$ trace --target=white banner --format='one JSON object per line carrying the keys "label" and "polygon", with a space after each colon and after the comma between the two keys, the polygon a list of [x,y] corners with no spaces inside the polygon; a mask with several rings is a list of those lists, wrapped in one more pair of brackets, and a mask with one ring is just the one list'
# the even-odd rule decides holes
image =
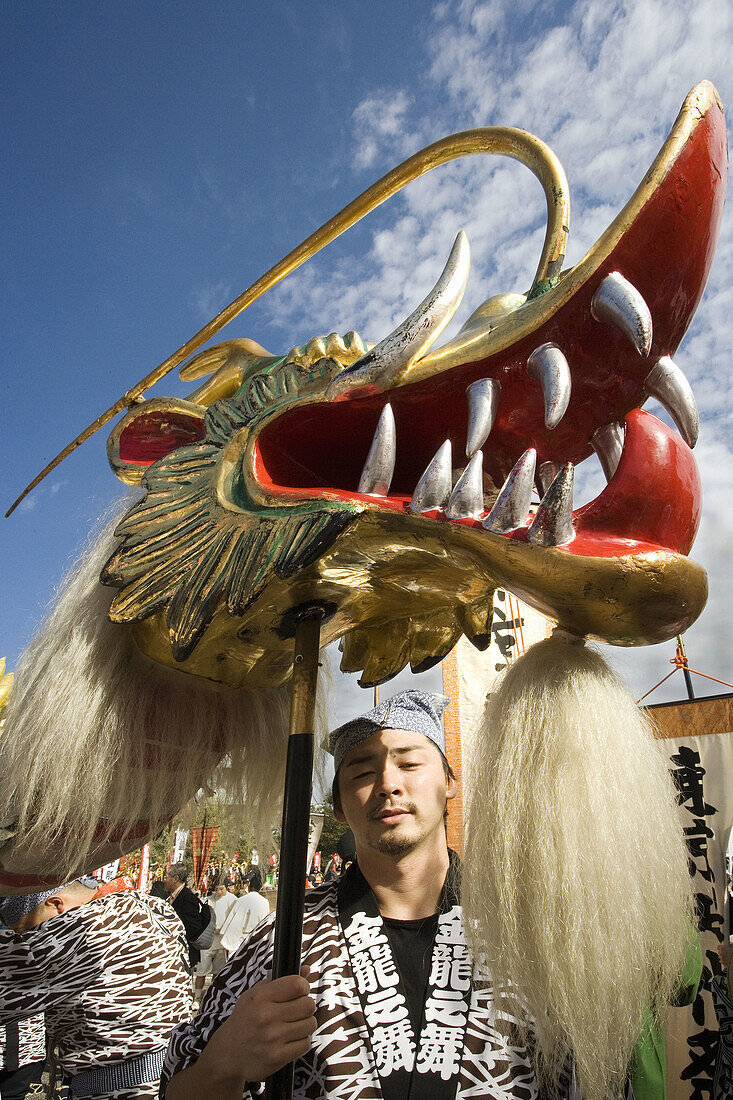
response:
{"label": "white banner", "polygon": [[311,811],[310,816],[308,850],[306,874],[310,873],[314,855],[317,850],[323,827],[324,819],[324,813],[320,811]]}
{"label": "white banner", "polygon": [[188,829],[176,828],[175,839],[172,862],[176,863],[184,861],[188,836]]}
{"label": "white banner", "polygon": [[555,624],[503,589],[497,589],[494,599],[494,610],[491,631],[491,643],[483,653],[477,649],[463,636],[456,647],[458,682],[458,703],[464,760],[471,736],[477,725],[487,696],[491,692],[496,681],[508,664],[524,653],[529,646],[549,636]]}
{"label": "white banner", "polygon": [[119,859],[103,866],[100,870],[99,878],[104,882],[109,882],[114,880],[118,876],[119,866]]}
{"label": "white banner", "polygon": [[733,695],[649,707],[650,715],[660,728],[676,785],[693,876],[703,960],[703,977],[697,998],[691,1006],[670,1010],[666,1035],[667,1057],[667,1100],[723,1100],[713,1089],[718,1042],[718,1027],[710,986],[713,975],[721,972],[716,946],[730,935],[727,903],[726,855],[733,822]]}

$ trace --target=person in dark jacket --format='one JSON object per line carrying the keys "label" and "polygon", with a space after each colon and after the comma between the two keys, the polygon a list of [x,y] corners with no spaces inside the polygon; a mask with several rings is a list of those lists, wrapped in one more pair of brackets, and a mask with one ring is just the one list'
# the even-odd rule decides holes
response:
{"label": "person in dark jacket", "polygon": [[168,869],[163,880],[168,900],[184,925],[188,942],[189,958],[192,968],[196,966],[200,960],[200,950],[192,945],[192,941],[198,938],[202,931],[201,905],[198,898],[187,885],[188,879],[188,871],[184,863],[173,863]]}

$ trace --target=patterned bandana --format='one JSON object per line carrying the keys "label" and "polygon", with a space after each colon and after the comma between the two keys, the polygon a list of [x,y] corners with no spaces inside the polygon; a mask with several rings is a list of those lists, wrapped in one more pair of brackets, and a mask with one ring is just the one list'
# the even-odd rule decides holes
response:
{"label": "patterned bandana", "polygon": [[41,892],[7,897],[0,906],[0,917],[5,924],[10,927],[14,925],[49,897],[65,889],[71,883],[67,883]]}
{"label": "patterned bandana", "polygon": [[347,753],[380,729],[408,730],[422,734],[435,744],[445,756],[445,740],[442,725],[442,716],[451,699],[443,695],[411,689],[394,696],[362,715],[340,726],[330,734],[328,750],[334,757],[334,767],[337,772]]}

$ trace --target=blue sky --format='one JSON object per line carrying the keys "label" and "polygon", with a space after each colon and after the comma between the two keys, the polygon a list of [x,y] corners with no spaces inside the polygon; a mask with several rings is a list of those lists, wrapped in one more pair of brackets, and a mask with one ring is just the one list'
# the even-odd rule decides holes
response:
{"label": "blue sky", "polygon": [[[2,483],[6,504],[67,441],[301,239],[397,161],[440,135],[469,126],[496,123],[523,126],[548,140],[563,161],[570,181],[572,205],[570,264],[578,259],[633,191],[664,138],[691,84],[709,76],[729,106],[733,101],[729,59],[733,36],[730,6],[703,0],[692,10],[678,2],[528,4],[527,0],[428,4],[402,2],[280,3],[42,4],[26,0],[3,10],[2,104],[6,155],[1,185],[3,202]],[[353,328],[375,341],[416,304],[435,279],[457,230],[465,227],[472,245],[472,277],[457,324],[491,292],[527,288],[545,224],[540,190],[520,166],[467,163],[434,174],[377,212],[227,328],[223,336],[249,336],[277,352],[322,333]],[[678,356],[701,403],[702,431],[697,453],[706,494],[705,517],[694,555],[710,572],[712,601],[687,639],[692,664],[724,679],[733,679],[733,635],[729,607],[731,430],[730,319],[733,309],[733,234],[728,213],[706,298]],[[52,474],[11,519],[0,521],[2,646],[12,668],[58,580],[97,517],[120,493],[105,457],[105,430]],[[639,693],[669,670],[670,648],[614,654],[616,665]],[[588,497],[602,487],[597,468],[580,477]],[[186,393],[174,374],[156,392]]]}

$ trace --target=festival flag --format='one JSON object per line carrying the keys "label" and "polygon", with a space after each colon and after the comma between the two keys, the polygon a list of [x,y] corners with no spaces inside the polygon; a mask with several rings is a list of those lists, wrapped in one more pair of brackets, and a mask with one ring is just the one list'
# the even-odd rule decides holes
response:
{"label": "festival flag", "polygon": [[205,873],[210,859],[213,846],[219,839],[219,827],[215,826],[191,827],[194,890],[199,890],[202,885]]}
{"label": "festival flag", "polygon": [[111,894],[136,889],[133,883],[128,875],[120,875],[114,879],[103,883],[94,893],[92,900]]}

